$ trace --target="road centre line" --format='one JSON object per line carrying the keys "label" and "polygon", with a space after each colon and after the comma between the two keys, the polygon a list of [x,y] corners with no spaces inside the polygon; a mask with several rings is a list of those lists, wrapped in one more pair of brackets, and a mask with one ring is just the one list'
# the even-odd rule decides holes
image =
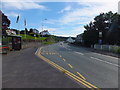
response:
{"label": "road centre line", "polygon": [[70,64],[67,65],[71,68],[72,68],[74,67]]}
{"label": "road centre line", "polygon": [[88,88],[92,89],[93,90],[97,90],[95,89],[99,90],[100,89],[90,83],[82,79],[74,74],[70,72],[58,65],[46,58],[40,54],[41,52],[40,53],[41,48],[40,47],[38,51],[40,52],[36,53],[36,55],[46,62],[50,64],[55,67],[61,71],[62,70],[63,71],[64,69],[65,73],[66,74],[71,77],[78,82],[82,84]]}
{"label": "road centre line", "polygon": [[59,55],[60,58],[63,56]]}
{"label": "road centre line", "polygon": [[75,50],[75,53],[82,55],[85,55],[83,53],[77,52]]}
{"label": "road centre line", "polygon": [[37,54],[39,49],[36,49],[38,50],[34,53]]}
{"label": "road centre line", "polygon": [[78,72],[76,73],[85,80],[87,79],[83,76],[83,75]]}
{"label": "road centre line", "polygon": [[64,59],[63,57],[63,61],[67,61]]}
{"label": "road centre line", "polygon": [[119,67],[120,67],[119,65],[111,63],[111,62],[106,61],[93,57],[89,57],[91,58],[102,62],[113,65]]}

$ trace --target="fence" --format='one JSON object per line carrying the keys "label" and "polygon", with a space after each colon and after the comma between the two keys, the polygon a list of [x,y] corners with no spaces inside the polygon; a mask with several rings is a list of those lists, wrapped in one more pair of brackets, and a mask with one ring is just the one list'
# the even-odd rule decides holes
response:
{"label": "fence", "polygon": [[94,49],[107,51],[111,52],[118,53],[120,54],[120,46],[114,45],[99,45],[95,44],[94,47]]}
{"label": "fence", "polygon": [[41,43],[39,42],[22,42],[22,49],[32,47],[41,45]]}

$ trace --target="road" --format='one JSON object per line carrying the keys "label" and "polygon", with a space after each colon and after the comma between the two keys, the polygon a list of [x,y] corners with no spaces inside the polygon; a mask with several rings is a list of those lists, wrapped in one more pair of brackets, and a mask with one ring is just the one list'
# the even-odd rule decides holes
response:
{"label": "road", "polygon": [[81,86],[75,82],[64,75],[64,74],[53,68],[48,64],[36,56],[35,53],[38,47],[33,47],[25,49],[24,49],[20,51],[15,51],[11,52],[7,55],[3,55],[2,58],[2,87],[5,88],[81,88]]}
{"label": "road", "polygon": [[[49,60],[53,62],[66,70],[79,77],[83,80],[82,81],[80,84],[81,84],[86,87],[90,86],[91,88],[92,86],[92,85],[98,88],[118,88],[118,69],[120,66],[118,64],[118,58],[113,57],[104,55],[97,53],[89,51],[84,48],[80,47],[77,47],[71,46],[66,43],[59,43],[55,44],[43,47],[36,51],[37,52],[39,52],[40,50],[41,57],[42,55],[44,60],[44,57]],[[86,85],[84,85],[85,83],[82,82],[87,82],[90,83],[90,84]],[[91,86],[89,85],[91,84]]]}

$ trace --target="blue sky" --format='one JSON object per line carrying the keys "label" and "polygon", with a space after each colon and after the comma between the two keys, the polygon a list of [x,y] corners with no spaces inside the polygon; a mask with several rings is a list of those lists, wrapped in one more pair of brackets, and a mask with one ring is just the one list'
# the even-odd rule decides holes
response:
{"label": "blue sky", "polygon": [[[91,21],[93,21],[93,18],[100,13],[110,11],[117,12],[118,2],[116,1],[117,2],[110,0],[104,0],[104,2],[98,2],[98,0],[92,0],[94,1],[88,0],[82,0],[78,2],[72,1],[66,2],[62,0],[62,2],[61,2],[58,0],[60,2],[49,2],[41,2],[38,0],[35,3],[35,0],[24,1],[20,0],[6,0],[2,1],[2,11],[7,15],[11,22],[10,28],[23,29],[24,29],[24,19],[26,19],[28,29],[33,28],[35,28],[39,30],[40,31],[42,31],[42,22],[44,26],[43,27],[45,30],[48,29],[50,33],[55,35],[62,36],[75,36],[85,31],[83,26],[87,24]],[[19,22],[20,23],[16,24],[16,19],[19,14],[20,16]],[[43,20],[46,19],[48,20]],[[19,28],[18,26],[19,24]]]}

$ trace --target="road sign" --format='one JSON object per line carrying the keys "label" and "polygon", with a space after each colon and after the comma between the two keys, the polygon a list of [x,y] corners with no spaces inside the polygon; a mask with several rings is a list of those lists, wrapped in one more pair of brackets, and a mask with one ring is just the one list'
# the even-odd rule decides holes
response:
{"label": "road sign", "polygon": [[36,34],[34,34],[34,37],[36,37]]}
{"label": "road sign", "polygon": [[102,40],[100,38],[99,43],[100,44],[102,44]]}
{"label": "road sign", "polygon": [[102,37],[102,32],[99,32],[99,37]]}

